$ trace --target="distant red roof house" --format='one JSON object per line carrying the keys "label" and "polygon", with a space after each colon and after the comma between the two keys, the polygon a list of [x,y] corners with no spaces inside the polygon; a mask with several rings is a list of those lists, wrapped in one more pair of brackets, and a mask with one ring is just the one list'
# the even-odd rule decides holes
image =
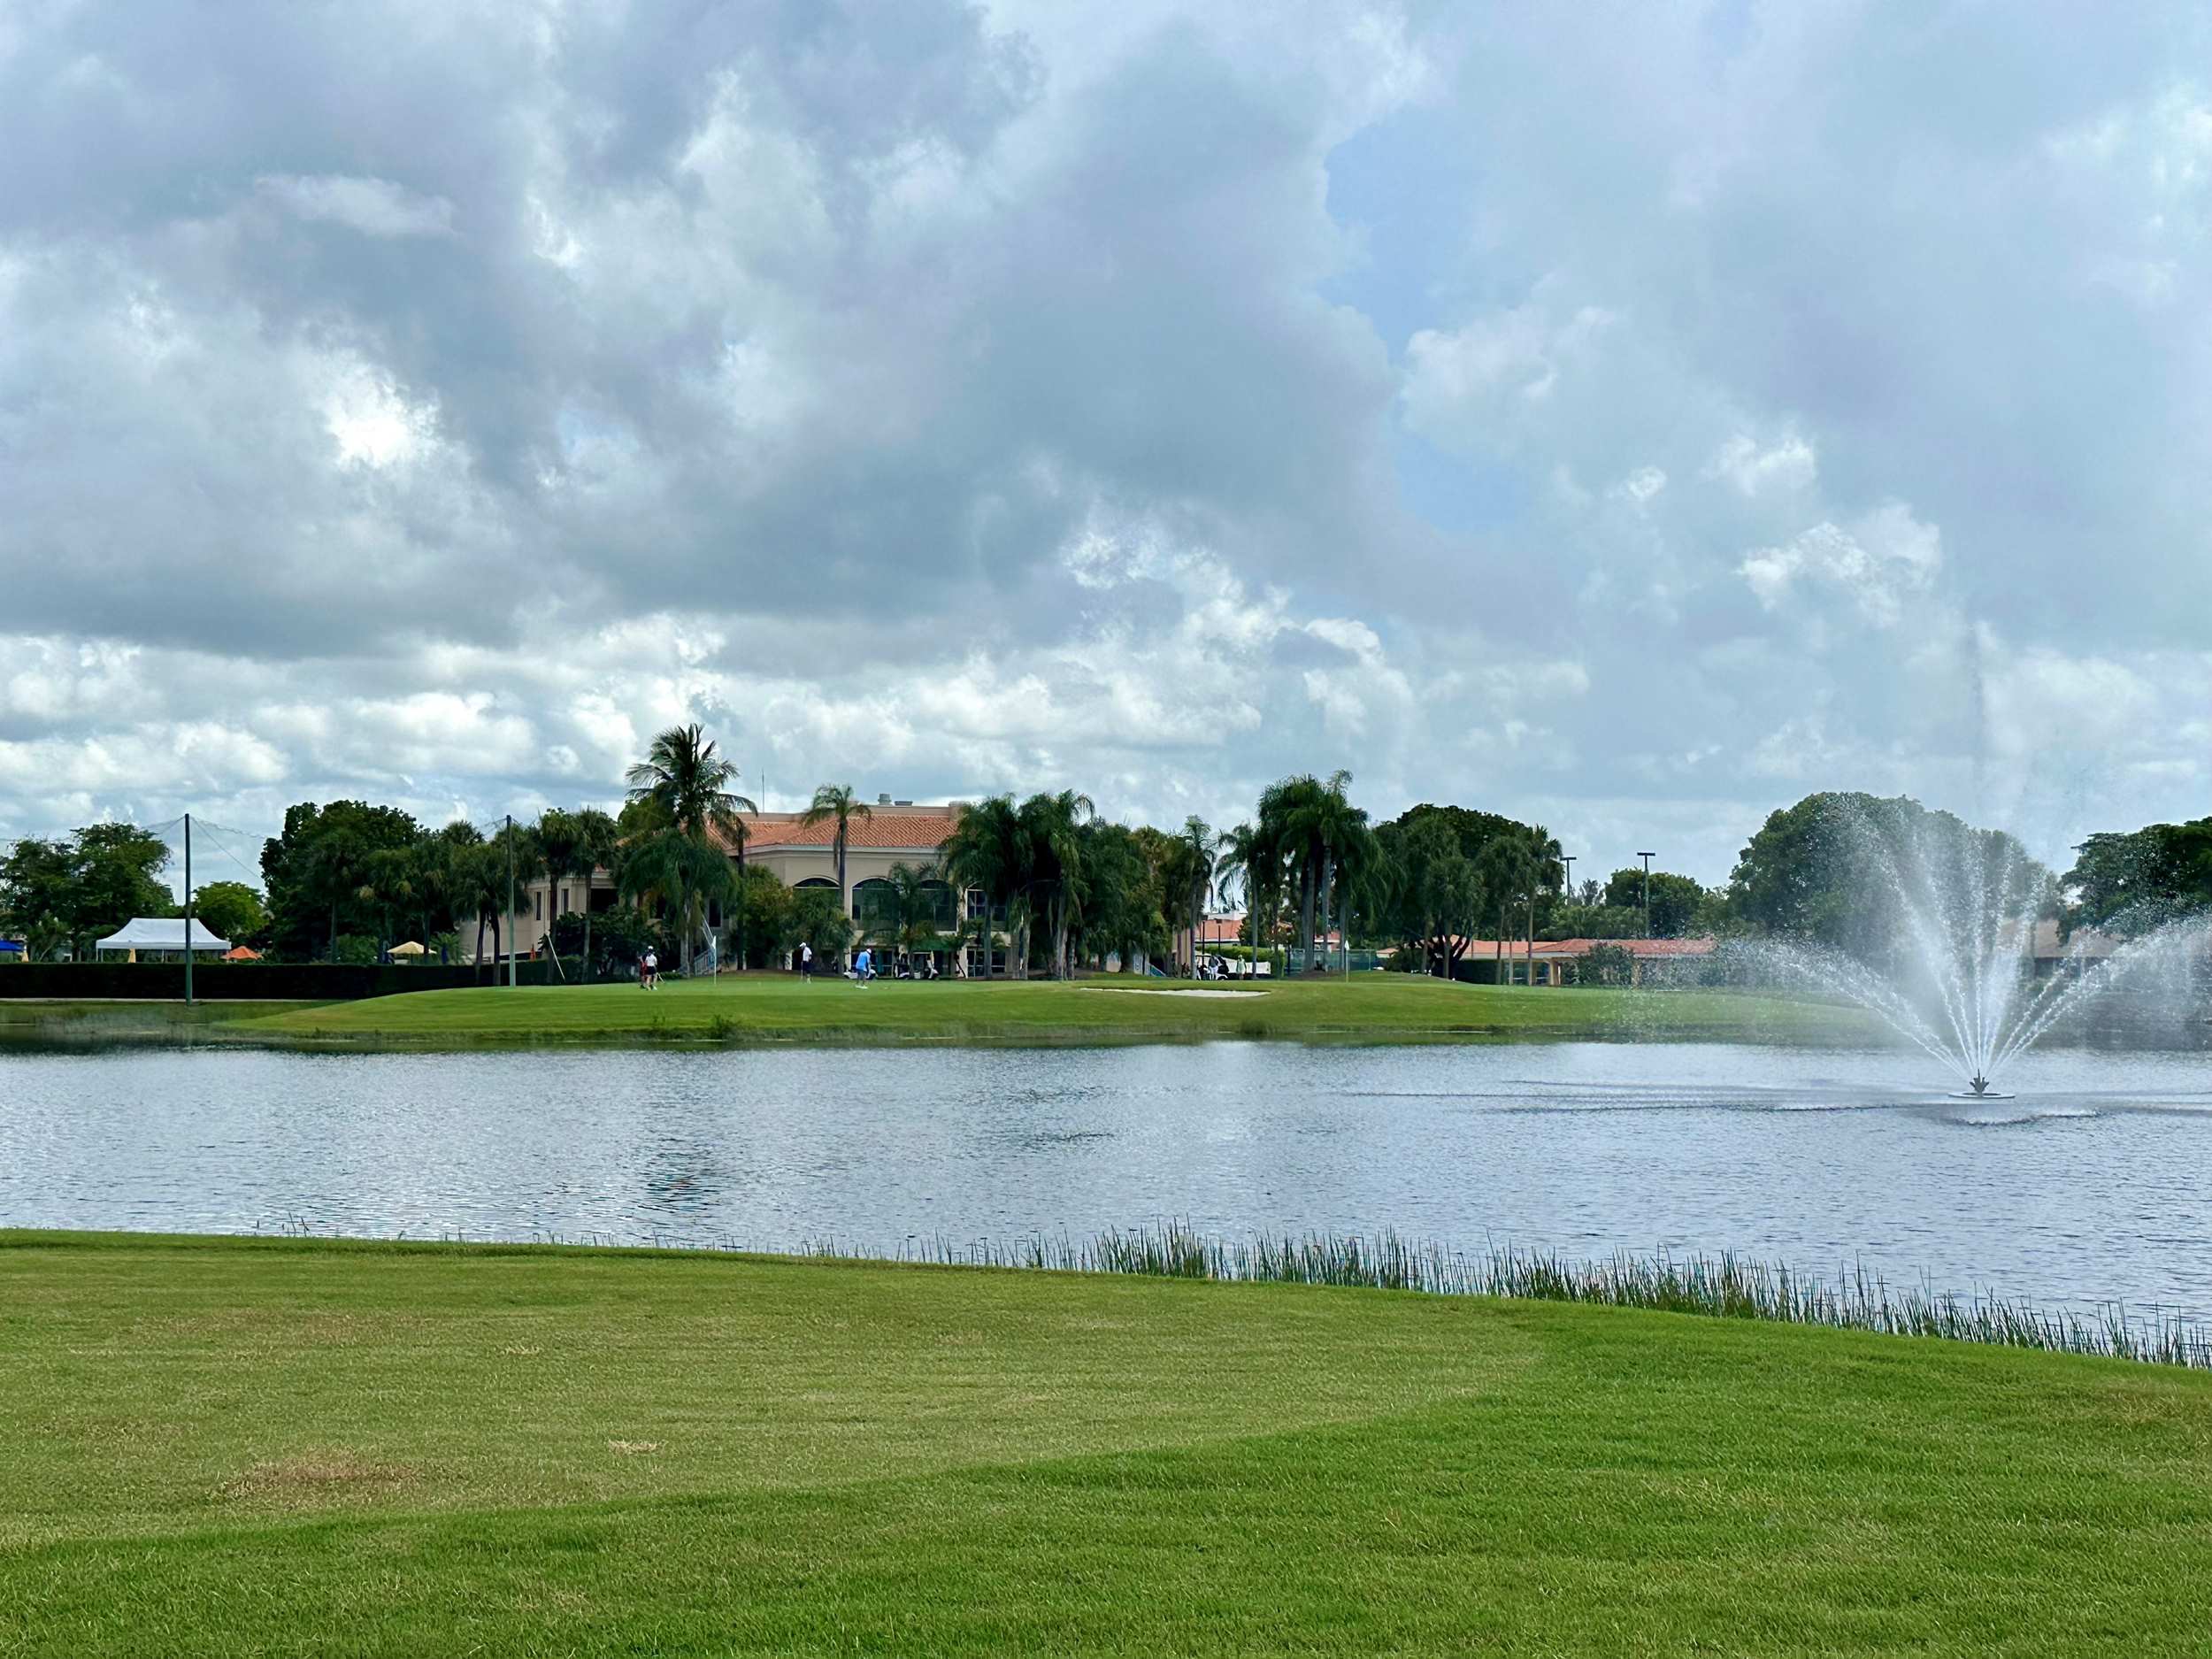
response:
{"label": "distant red roof house", "polygon": [[[957,818],[959,805],[917,806],[909,803],[891,806],[872,806],[867,818],[854,817],[848,824],[848,849],[934,852],[950,835]],[[827,818],[810,825],[802,822],[802,813],[765,812],[743,816],[748,855],[785,849],[828,849],[834,843],[836,825]],[[735,850],[729,839],[717,833],[717,841],[726,851]]]}

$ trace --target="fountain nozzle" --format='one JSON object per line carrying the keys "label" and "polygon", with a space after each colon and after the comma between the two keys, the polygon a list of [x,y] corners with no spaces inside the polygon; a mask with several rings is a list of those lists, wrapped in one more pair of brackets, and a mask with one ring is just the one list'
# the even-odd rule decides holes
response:
{"label": "fountain nozzle", "polygon": [[1974,1094],[1978,1095],[1985,1094],[1990,1087],[1989,1080],[1984,1075],[1977,1074],[1969,1079],[1969,1086]]}

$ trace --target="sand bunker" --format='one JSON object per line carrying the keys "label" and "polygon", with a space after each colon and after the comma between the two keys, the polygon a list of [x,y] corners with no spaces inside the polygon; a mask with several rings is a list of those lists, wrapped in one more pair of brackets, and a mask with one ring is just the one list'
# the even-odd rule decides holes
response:
{"label": "sand bunker", "polygon": [[1239,998],[1265,995],[1263,991],[1208,988],[1152,989],[1148,987],[1094,987],[1089,988],[1119,994],[1164,995],[1208,998]]}

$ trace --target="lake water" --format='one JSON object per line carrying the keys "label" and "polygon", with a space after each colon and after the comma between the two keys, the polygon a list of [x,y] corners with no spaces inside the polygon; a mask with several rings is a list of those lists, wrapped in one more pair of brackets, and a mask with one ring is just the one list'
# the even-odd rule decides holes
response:
{"label": "lake water", "polygon": [[69,1054],[0,1050],[0,1224],[67,1227],[723,1244],[782,1249],[821,1241],[894,1255],[926,1241],[1088,1234],[1179,1218],[1213,1234],[1382,1230],[1471,1248],[1494,1240],[1571,1253],[1733,1251],[1831,1274],[1856,1262],[1901,1282],[2057,1304],[2158,1305],[2212,1319],[2212,1067],[2202,1055],[2032,1054],[2006,1075],[2013,1102],[1963,1102],[1908,1054],[1714,1045],[1558,1044],[1366,1049],[1219,1044],[1113,1049],[642,1051],[423,1056],[129,1048]]}

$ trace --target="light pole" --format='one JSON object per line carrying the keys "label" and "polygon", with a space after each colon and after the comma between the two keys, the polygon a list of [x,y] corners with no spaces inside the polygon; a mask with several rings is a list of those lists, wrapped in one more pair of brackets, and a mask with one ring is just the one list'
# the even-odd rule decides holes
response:
{"label": "light pole", "polygon": [[515,903],[515,844],[512,815],[506,815],[506,830],[508,879],[507,885],[509,988],[514,988],[518,983],[515,934],[518,932],[519,923]]}
{"label": "light pole", "polygon": [[1576,902],[1571,875],[1571,867],[1577,856],[1562,854],[1562,860],[1564,870],[1564,887],[1567,902],[1571,904]]}
{"label": "light pole", "polygon": [[1644,936],[1647,941],[1651,936],[1649,880],[1650,861],[1655,855],[1647,850],[1637,855],[1643,862],[1643,888]]}
{"label": "light pole", "polygon": [[191,820],[188,811],[183,817],[184,887],[184,984],[186,1006],[194,1005],[193,948],[194,902],[192,878]]}

